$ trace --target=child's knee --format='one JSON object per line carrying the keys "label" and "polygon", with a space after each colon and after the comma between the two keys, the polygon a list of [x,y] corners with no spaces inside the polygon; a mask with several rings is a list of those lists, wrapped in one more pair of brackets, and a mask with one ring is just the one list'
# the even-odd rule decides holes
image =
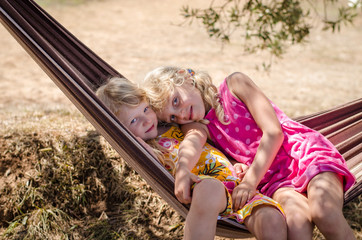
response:
{"label": "child's knee", "polygon": [[256,236],[263,238],[262,236],[268,235],[272,232],[275,232],[275,229],[278,229],[278,233],[272,239],[285,239],[287,235],[287,225],[286,220],[283,214],[279,210],[271,206],[263,205],[255,208],[250,216],[245,219],[245,224],[252,233]]}
{"label": "child's knee", "polygon": [[336,219],[342,219],[344,218],[342,210],[336,207],[322,207],[318,209],[315,208],[315,209],[311,211],[312,221],[315,223],[319,226],[322,224],[328,226],[333,226],[333,223],[338,222]]}
{"label": "child's knee", "polygon": [[333,204],[340,204],[341,208],[343,205],[343,195],[344,197],[343,188],[343,181],[342,177],[334,173],[330,172],[324,172],[317,175],[309,182],[307,191],[308,193],[308,199],[313,203],[317,203],[322,206],[323,206],[326,201],[330,202]]}
{"label": "child's knee", "polygon": [[214,211],[221,212],[226,206],[226,194],[224,185],[218,180],[214,179],[203,179],[200,183],[196,184],[195,189],[194,187],[191,205],[194,205],[194,207],[198,207],[200,212],[204,210],[209,209],[206,211]]}
{"label": "child's knee", "polygon": [[287,225],[286,220],[282,213],[280,212],[276,209],[272,207],[271,206],[268,210],[267,208],[268,213],[264,214],[267,220],[266,223],[267,221],[268,229],[271,230],[267,232],[273,232],[273,230],[277,229],[280,231],[284,231],[286,234],[287,230]]}
{"label": "child's knee", "polygon": [[252,215],[253,215],[264,221],[265,220],[269,225],[273,225],[286,224],[285,218],[281,212],[276,208],[272,206],[264,205],[262,205],[253,210]]}
{"label": "child's knee", "polygon": [[198,197],[207,198],[213,196],[216,198],[221,195],[224,195],[225,193],[225,188],[224,186],[219,180],[210,178],[205,178],[207,179],[204,179],[200,182],[195,185],[193,192],[194,192],[193,195],[201,195]]}

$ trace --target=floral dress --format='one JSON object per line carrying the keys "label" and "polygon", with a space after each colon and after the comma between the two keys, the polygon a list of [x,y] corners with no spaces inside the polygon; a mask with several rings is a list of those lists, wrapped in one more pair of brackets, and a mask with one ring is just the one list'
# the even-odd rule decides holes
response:
{"label": "floral dress", "polygon": [[[345,192],[355,183],[355,177],[348,169],[345,161],[334,145],[327,140],[322,134],[303,125],[287,117],[278,107],[271,103],[280,122],[284,136],[284,140],[280,149],[267,172],[261,181],[257,189],[262,193],[271,197],[276,190],[282,187],[290,187],[299,192],[305,192],[308,184],[311,179],[319,173],[328,171],[337,173],[343,179],[344,185]],[[207,126],[215,147],[223,151],[226,156],[230,156],[237,161],[250,166],[253,161],[258,148],[262,133],[245,104],[232,94],[228,88],[226,78],[219,88],[220,101],[223,107],[225,114],[225,120],[230,121],[229,125],[223,125],[218,119],[213,108],[204,117],[211,122]]]}
{"label": "floral dress", "polygon": [[[224,184],[227,197],[227,205],[225,210],[219,215],[219,219],[228,218],[235,219],[238,223],[243,223],[246,217],[250,215],[254,207],[263,204],[271,205],[277,208],[280,212],[284,214],[284,211],[278,203],[272,199],[259,193],[258,193],[241,209],[236,212],[233,211],[232,206],[232,200],[231,195],[234,189],[240,182],[235,173],[232,165],[223,153],[218,150],[207,143],[204,146],[199,160],[192,170],[192,173],[200,177],[200,179],[211,178],[217,179]],[[179,127],[171,126],[169,130],[157,138],[157,142],[162,146],[170,150],[165,155],[165,157],[173,160],[174,163],[177,164],[178,158],[178,151],[180,143],[184,140],[184,136]],[[170,167],[165,165],[166,169],[170,169]]]}

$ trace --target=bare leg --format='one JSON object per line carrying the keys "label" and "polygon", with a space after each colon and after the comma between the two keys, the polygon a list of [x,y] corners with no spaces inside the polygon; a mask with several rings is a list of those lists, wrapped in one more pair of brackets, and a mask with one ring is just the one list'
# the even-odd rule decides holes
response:
{"label": "bare leg", "polygon": [[314,226],[312,223],[310,211],[308,203],[308,199],[303,195],[297,192],[291,188],[279,188],[273,195],[273,199],[279,202],[283,208],[285,212],[288,230],[288,239],[299,240],[306,239],[311,240],[313,236],[313,230]]}
{"label": "bare leg", "polygon": [[285,219],[281,213],[275,207],[264,205],[262,205],[255,208],[250,216],[245,219],[245,225],[248,229],[257,239],[264,240],[271,240],[273,239],[278,240],[282,240],[287,239],[287,227]]}
{"label": "bare leg", "polygon": [[219,181],[215,179],[204,179],[196,185],[193,191],[192,200],[190,210],[187,216],[185,226],[184,239],[195,239],[199,240],[214,239],[216,231],[217,217],[219,213],[226,209],[227,202],[225,188],[223,184]]}
{"label": "bare leg", "polygon": [[351,229],[343,215],[342,209],[343,207],[343,188],[342,183],[337,174],[330,172],[325,172],[317,175],[311,180],[308,186],[308,198],[312,219],[322,234],[328,239],[340,239],[349,240],[356,239]]}

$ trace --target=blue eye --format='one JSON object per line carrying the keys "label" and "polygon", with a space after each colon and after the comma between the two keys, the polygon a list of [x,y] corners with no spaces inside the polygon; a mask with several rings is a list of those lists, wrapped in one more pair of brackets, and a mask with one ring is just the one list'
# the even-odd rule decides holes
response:
{"label": "blue eye", "polygon": [[176,98],[178,97],[174,98],[172,103],[174,107],[175,106],[178,104],[178,98]]}
{"label": "blue eye", "polygon": [[176,116],[175,115],[171,115],[170,117],[170,121],[174,122],[176,120]]}
{"label": "blue eye", "polygon": [[137,120],[136,118],[135,118],[131,120],[131,124],[135,123]]}
{"label": "blue eye", "polygon": [[145,106],[144,112],[147,112],[149,108],[149,106],[147,106],[146,108]]}

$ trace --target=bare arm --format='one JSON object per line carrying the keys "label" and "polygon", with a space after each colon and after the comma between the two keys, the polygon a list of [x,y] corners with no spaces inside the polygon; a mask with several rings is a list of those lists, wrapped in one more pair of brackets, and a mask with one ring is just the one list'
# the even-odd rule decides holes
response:
{"label": "bare arm", "polygon": [[237,189],[242,191],[234,191],[233,198],[235,204],[233,208],[238,208],[243,206],[247,200],[254,196],[257,187],[263,177],[269,168],[273,161],[283,141],[283,134],[281,128],[280,123],[270,102],[262,92],[253,82],[249,77],[241,73],[235,73],[230,75],[227,82],[231,92],[243,102],[244,102],[252,115],[254,119],[263,133],[258,149],[253,162],[243,178],[242,182]]}
{"label": "bare arm", "polygon": [[206,142],[207,136],[207,131],[205,126],[199,123],[192,123],[181,126],[182,131],[185,135],[184,139],[180,145],[179,149],[178,158],[178,162],[175,175],[175,194],[179,201],[186,204],[191,202],[190,186],[195,182],[199,182],[200,180],[197,176],[191,173],[192,168],[195,166],[199,159],[201,154],[202,148]]}
{"label": "bare arm", "polygon": [[195,122],[187,124],[181,126],[181,130],[185,135],[184,139],[180,145],[179,150],[179,160],[178,162],[179,166],[184,166],[191,170],[199,160],[203,146],[205,145],[207,138],[207,131],[206,126],[200,123]]}

